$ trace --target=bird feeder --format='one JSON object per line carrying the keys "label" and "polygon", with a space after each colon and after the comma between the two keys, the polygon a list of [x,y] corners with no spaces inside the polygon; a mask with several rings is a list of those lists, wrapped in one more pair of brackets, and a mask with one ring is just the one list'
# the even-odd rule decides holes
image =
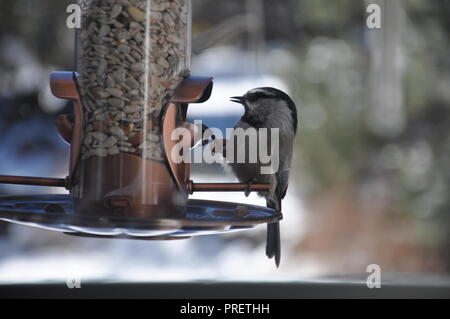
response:
{"label": "bird feeder", "polygon": [[202,184],[191,182],[189,163],[178,163],[171,158],[171,151],[178,142],[192,147],[198,143],[197,139],[171,140],[173,129],[184,127],[194,134],[195,126],[185,121],[189,104],[206,102],[212,93],[213,81],[211,77],[190,76],[191,9],[189,0],[79,0],[82,11],[82,27],[76,33],[77,71],[51,73],[51,91],[57,98],[73,100],[73,115],[60,115],[55,124],[60,135],[70,146],[70,159],[68,176],[64,179],[35,177],[0,176],[0,183],[64,187],[70,192],[66,195],[0,197],[0,219],[49,229],[80,236],[112,238],[131,238],[165,240],[247,229],[259,224],[276,222],[282,218],[281,213],[264,207],[234,203],[190,199],[189,195],[195,192],[232,191],[238,192],[269,191],[270,184],[251,185],[222,183]]}

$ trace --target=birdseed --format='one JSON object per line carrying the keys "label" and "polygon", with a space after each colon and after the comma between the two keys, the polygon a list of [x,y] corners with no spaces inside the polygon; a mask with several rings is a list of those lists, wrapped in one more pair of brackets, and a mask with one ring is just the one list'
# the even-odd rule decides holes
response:
{"label": "birdseed", "polygon": [[189,0],[80,0],[83,18],[82,27],[78,32],[79,47],[78,58],[78,84],[86,116],[85,131],[82,150],[82,159],[87,159],[93,156],[103,157],[125,153],[129,153],[153,160],[162,160],[161,130],[159,120],[162,109],[171,99],[176,88],[189,72],[189,19]]}

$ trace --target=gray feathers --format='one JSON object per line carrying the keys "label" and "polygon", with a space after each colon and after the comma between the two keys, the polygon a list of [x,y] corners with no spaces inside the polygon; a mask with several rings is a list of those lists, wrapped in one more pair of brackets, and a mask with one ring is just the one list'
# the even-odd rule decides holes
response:
{"label": "gray feathers", "polygon": [[[257,163],[236,163],[236,162],[229,164],[232,170],[241,183],[270,183],[272,190],[268,193],[260,193],[259,195],[266,198],[267,206],[276,210],[281,211],[281,201],[285,196],[288,188],[290,168],[292,163],[293,151],[293,144],[297,129],[297,110],[295,105],[288,95],[281,91],[273,88],[258,88],[250,91],[242,97],[234,97],[232,100],[243,105],[245,109],[245,113],[239,122],[235,125],[235,129],[240,128],[246,129],[251,128],[259,129],[264,128],[270,129],[275,128],[279,130],[278,152],[272,152],[269,146],[269,153],[278,157],[278,170],[272,174],[262,174],[260,169],[262,165],[259,157]],[[278,267],[281,257],[280,232],[279,223],[268,224],[266,253],[269,258],[275,257],[276,264]],[[235,143],[235,148],[248,148],[249,142],[244,143]]]}
{"label": "gray feathers", "polygon": [[[286,193],[293,153],[293,144],[296,132],[297,124],[297,111],[295,105],[289,97],[283,92],[279,90],[271,88],[258,88],[250,91],[238,100],[245,108],[245,113],[239,122],[235,125],[235,129],[238,128],[265,128],[269,129],[269,142],[270,140],[270,129],[275,128],[279,129],[279,150],[278,154],[272,154],[279,157],[279,167],[277,172],[272,176],[265,176],[259,173],[260,163],[244,163],[240,164],[236,163],[230,165],[237,178],[242,182],[272,182],[274,192],[272,195],[264,193],[264,197],[271,196],[278,196],[279,200],[283,199]],[[249,147],[244,145],[236,145],[236,147]]]}

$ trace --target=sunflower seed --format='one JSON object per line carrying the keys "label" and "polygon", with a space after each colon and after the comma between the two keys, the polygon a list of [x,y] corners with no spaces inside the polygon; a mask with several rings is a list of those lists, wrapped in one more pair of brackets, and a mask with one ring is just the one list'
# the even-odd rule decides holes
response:
{"label": "sunflower seed", "polygon": [[[81,158],[87,159],[93,156],[103,157],[126,152],[154,160],[162,160],[159,120],[160,112],[169,101],[178,85],[189,72],[188,24],[189,19],[188,0],[79,0],[83,15],[78,58],[79,70],[78,82],[80,94],[86,113],[86,125]],[[147,146],[139,152],[133,147],[143,143]],[[128,140],[128,136],[133,137],[142,136],[132,144]],[[143,131],[144,126],[148,131]]]}
{"label": "sunflower seed", "polygon": [[106,88],[105,91],[111,95],[115,97],[119,98],[123,96],[123,91],[119,90],[121,89],[113,88]]}

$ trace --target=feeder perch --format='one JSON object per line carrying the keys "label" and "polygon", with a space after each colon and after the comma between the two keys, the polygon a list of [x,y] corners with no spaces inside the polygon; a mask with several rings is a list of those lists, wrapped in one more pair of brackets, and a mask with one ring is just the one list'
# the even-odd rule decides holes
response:
{"label": "feeder perch", "polygon": [[37,177],[0,176],[0,183],[58,187],[64,187],[70,192],[66,195],[20,196],[0,196],[0,220],[57,231],[76,236],[157,240],[183,239],[198,235],[207,235],[248,229],[260,224],[278,222],[282,217],[281,213],[268,208],[236,203],[188,199],[195,192],[234,192],[269,191],[270,184],[194,183],[190,177],[190,164],[172,160],[171,152],[177,143],[182,143],[188,147],[194,147],[199,141],[194,138],[170,139],[174,129],[184,127],[194,136],[195,126],[185,121],[189,104],[206,102],[212,93],[213,78],[189,76],[191,12],[189,0],[130,0],[128,7],[120,0],[79,0],[83,13],[83,26],[77,33],[77,72],[53,72],[50,77],[51,91],[57,98],[73,100],[73,115],[59,115],[55,124],[60,135],[70,146],[70,159],[68,175],[65,179]]}

